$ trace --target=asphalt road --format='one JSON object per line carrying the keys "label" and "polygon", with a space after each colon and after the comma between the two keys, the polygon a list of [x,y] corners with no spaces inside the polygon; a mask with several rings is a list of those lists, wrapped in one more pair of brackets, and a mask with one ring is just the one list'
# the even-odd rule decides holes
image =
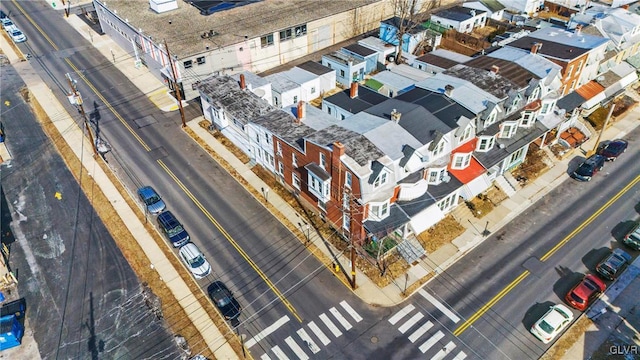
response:
{"label": "asphalt road", "polygon": [[18,293],[27,301],[27,321],[32,331],[42,358],[96,359],[100,358],[121,359],[177,359],[181,354],[164,322],[155,317],[143,301],[140,283],[74,178],[39,125],[19,93],[24,84],[11,65],[2,66],[0,79],[2,98],[2,120],[7,137],[5,141],[13,159],[0,167],[2,187],[2,240],[11,248],[10,263],[18,279]]}

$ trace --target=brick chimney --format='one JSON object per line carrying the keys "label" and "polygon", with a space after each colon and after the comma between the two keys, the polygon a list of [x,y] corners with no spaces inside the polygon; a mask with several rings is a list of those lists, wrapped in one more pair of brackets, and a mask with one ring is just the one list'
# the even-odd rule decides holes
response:
{"label": "brick chimney", "polygon": [[358,84],[357,82],[353,82],[351,83],[350,92],[350,98],[356,98],[358,95]]}
{"label": "brick chimney", "polygon": [[305,103],[304,101],[299,101],[297,105],[296,120],[294,121],[298,124],[300,124],[305,117],[306,108]]}
{"label": "brick chimney", "polygon": [[450,97],[451,96],[454,89],[454,86],[450,85],[446,85],[444,89],[445,90],[445,94]]}
{"label": "brick chimney", "polygon": [[399,122],[401,117],[401,113],[399,112],[395,109],[394,108],[391,112],[390,116],[391,120],[397,123]]}
{"label": "brick chimney", "polygon": [[577,26],[576,24],[575,33],[576,35],[580,35],[581,34],[582,26],[583,25],[578,24]]}
{"label": "brick chimney", "polygon": [[240,74],[240,87],[242,90],[246,89],[246,83],[244,74]]}
{"label": "brick chimney", "polygon": [[496,65],[492,65],[490,71],[495,74],[498,74],[499,70],[499,67]]}
{"label": "brick chimney", "polygon": [[531,48],[531,54],[537,54],[537,53],[540,49],[542,46],[542,44],[540,43],[534,43],[532,47]]}
{"label": "brick chimney", "polygon": [[[338,175],[333,173],[335,170],[336,172],[341,168],[340,157],[345,154],[345,149],[344,145],[340,142],[337,141],[333,143],[331,157],[331,168],[332,176],[338,181],[343,181],[340,179],[338,179]],[[338,187],[344,184],[334,184]]]}

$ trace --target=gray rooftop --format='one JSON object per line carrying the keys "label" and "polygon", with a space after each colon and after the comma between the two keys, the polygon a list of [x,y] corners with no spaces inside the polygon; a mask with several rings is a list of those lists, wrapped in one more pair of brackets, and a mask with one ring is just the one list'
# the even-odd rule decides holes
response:
{"label": "gray rooftop", "polygon": [[355,54],[357,54],[363,57],[365,57],[376,54],[377,52],[371,49],[356,43],[346,46],[344,46],[343,49],[347,50]]}
{"label": "gray rooftop", "polygon": [[512,47],[503,47],[487,55],[487,56],[501,59],[513,62],[525,68],[529,71],[535,74],[540,78],[544,78],[553,72],[558,72],[562,70],[561,66],[556,64],[549,60],[537,54],[531,54],[530,50],[526,50]]}
{"label": "gray rooftop", "polygon": [[[310,0],[263,1],[215,13],[208,16],[201,15],[199,10],[185,1],[177,1],[178,9],[159,14],[150,9],[149,1],[141,0],[109,0],[105,2],[109,10],[117,11],[117,15],[144,34],[158,40],[166,39],[172,53],[180,58],[202,53],[206,46],[219,47],[242,43],[247,39],[254,39],[300,24],[307,23],[369,4],[379,2],[382,0],[354,0],[344,1],[324,0],[308,1]],[[217,35],[210,39],[202,39],[201,34],[214,30]]]}
{"label": "gray rooftop", "polygon": [[580,34],[553,27],[549,27],[540,29],[529,34],[527,37],[559,43],[569,46],[585,49],[593,49],[608,42],[609,39],[597,36],[586,34]]}
{"label": "gray rooftop", "polygon": [[[473,154],[483,167],[489,169],[493,166],[499,163],[516,151],[548,131],[548,129],[540,122],[537,120],[531,128],[518,128],[516,133],[513,137],[504,139],[502,138],[497,138],[496,143],[493,149],[487,152],[481,152],[475,151]],[[477,135],[490,134],[494,134],[498,132],[497,127],[502,123],[500,122],[492,125]]]}
{"label": "gray rooftop", "polygon": [[286,71],[279,73],[286,77],[293,82],[298,84],[302,84],[318,79],[318,75],[298,67],[294,67]]}
{"label": "gray rooftop", "polygon": [[199,91],[211,99],[212,104],[219,108],[223,108],[227,113],[230,116],[243,124],[245,124],[260,116],[268,113],[276,109],[265,101],[246,89],[242,90],[236,80],[229,76],[224,75],[222,76],[216,76],[205,79],[198,86]]}
{"label": "gray rooftop", "polygon": [[372,76],[371,78],[383,84],[398,90],[403,90],[415,85],[416,81],[396,73],[386,70],[387,71],[382,71]]}
{"label": "gray rooftop", "polygon": [[447,97],[443,94],[420,88],[416,88],[396,97],[396,99],[405,101],[420,105],[426,109],[432,114],[445,123],[449,127],[453,129],[458,126],[458,120],[462,117],[469,119],[473,119],[475,114],[453,100]]}
{"label": "gray rooftop", "polygon": [[395,203],[389,207],[389,216],[379,221],[368,220],[363,223],[363,225],[368,232],[375,235],[378,239],[382,239],[387,235],[410,221],[409,216]]}
{"label": "gray rooftop", "polygon": [[305,140],[321,146],[330,147],[336,141],[341,142],[345,147],[345,154],[354,160],[361,166],[365,166],[371,161],[381,158],[385,155],[378,147],[362,135],[338,125],[331,125],[331,126],[313,133],[306,136]]}
{"label": "gray rooftop", "polygon": [[269,84],[270,82],[264,78],[259,76],[254,73],[247,70],[242,71],[242,72],[231,75],[232,78],[239,82],[240,80],[240,74],[243,74],[245,78],[245,82],[249,85],[250,85],[254,88],[263,86]]}
{"label": "gray rooftop", "polygon": [[300,87],[300,84],[293,81],[287,76],[282,73],[275,73],[264,77],[267,81],[271,82],[272,90],[276,92],[281,94],[287,91],[295,89]]}
{"label": "gray rooftop", "polygon": [[345,52],[341,51],[335,51],[329,54],[325,54],[321,57],[328,59],[326,60],[332,60],[339,63],[346,65],[350,63],[354,65],[359,64],[364,62],[365,61],[358,58],[356,58],[349,54]]}
{"label": "gray rooftop", "polygon": [[308,61],[303,63],[296,66],[297,67],[319,76],[322,75],[332,72],[336,71],[335,70],[327,67],[318,62],[312,61]]}
{"label": "gray rooftop", "polygon": [[516,91],[524,88],[527,86],[518,86],[517,84],[503,76],[498,71],[498,74],[494,74],[493,72],[460,64],[459,64],[443,72],[448,75],[454,76],[460,79],[464,79],[494,96],[499,99],[504,99],[508,97],[510,91]]}
{"label": "gray rooftop", "polygon": [[451,176],[449,182],[443,182],[437,185],[429,185],[426,193],[423,195],[415,199],[407,201],[398,201],[397,203],[408,216],[412,217],[419,213],[423,210],[460,188],[464,185],[453,176]]}
{"label": "gray rooftop", "polygon": [[[470,19],[475,16],[479,16],[487,12],[486,11],[467,8],[460,6],[454,6],[444,10],[439,11],[433,14],[439,17],[457,21],[464,21]],[[472,15],[472,11],[476,12]]]}
{"label": "gray rooftop", "polygon": [[328,97],[323,100],[353,114],[363,111],[374,105],[384,101],[389,98],[363,86],[359,86],[358,91],[358,95],[354,98],[350,98],[350,89],[346,89]]}

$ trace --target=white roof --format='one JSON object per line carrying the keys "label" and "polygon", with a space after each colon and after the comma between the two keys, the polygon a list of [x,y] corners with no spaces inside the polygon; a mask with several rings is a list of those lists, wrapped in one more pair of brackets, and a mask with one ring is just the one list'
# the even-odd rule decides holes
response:
{"label": "white roof", "polygon": [[590,35],[582,33],[581,34],[577,34],[572,31],[568,31],[553,27],[547,27],[535,31],[527,35],[532,38],[558,43],[583,49],[593,49],[603,44],[607,43],[610,40],[599,36]]}
{"label": "white roof", "polygon": [[530,51],[512,47],[504,47],[488,54],[487,56],[513,62],[533,73],[540,78],[543,79],[550,75],[554,70],[557,72],[561,71],[562,67],[539,55],[531,54]]}
{"label": "white roof", "polygon": [[426,72],[410,66],[406,64],[400,64],[389,68],[390,71],[415,81],[421,81],[431,76],[432,75]]}
{"label": "white roof", "polygon": [[451,60],[455,61],[459,63],[464,63],[471,60],[472,58],[468,56],[444,49],[438,49],[431,51],[430,54],[434,55]]}
{"label": "white roof", "polygon": [[416,86],[432,91],[444,94],[446,85],[452,85],[454,88],[450,98],[474,113],[477,114],[486,109],[486,105],[487,101],[497,104],[501,101],[493,95],[465,80],[442,73],[438,73],[433,76],[423,81],[416,84]]}
{"label": "white roof", "polygon": [[371,36],[358,41],[358,44],[379,52],[383,53],[390,52],[395,52],[395,47],[383,41],[377,37]]}
{"label": "white roof", "polygon": [[415,83],[416,81],[396,73],[389,71],[383,71],[371,77],[373,79],[383,84],[398,90],[402,90],[416,84]]}

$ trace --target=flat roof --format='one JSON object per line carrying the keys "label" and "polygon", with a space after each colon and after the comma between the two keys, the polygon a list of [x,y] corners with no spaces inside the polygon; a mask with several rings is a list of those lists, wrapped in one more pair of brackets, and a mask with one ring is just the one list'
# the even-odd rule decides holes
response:
{"label": "flat roof", "polygon": [[[351,0],[347,1],[317,0],[313,1],[305,0],[266,0],[218,12],[207,16],[201,15],[199,10],[185,1],[177,1],[178,8],[164,13],[157,13],[150,8],[148,0],[109,0],[99,2],[109,9],[117,13],[118,17],[128,22],[133,29],[138,29],[145,35],[150,36],[157,41],[166,41],[172,53],[180,58],[205,52],[206,46],[213,48],[241,43],[248,39],[253,39],[291,27],[299,25],[374,3],[383,0]],[[201,35],[212,30],[217,34],[209,39],[203,39]]]}
{"label": "flat roof", "polygon": [[371,49],[356,43],[347,46],[345,46],[342,48],[351,52],[359,55],[365,57],[372,55],[377,53],[377,51]]}
{"label": "flat roof", "polygon": [[[439,11],[432,15],[439,17],[453,20],[458,21],[464,21],[472,18],[476,16],[479,16],[486,13],[486,11],[482,10],[467,8],[460,6],[454,6],[447,9]],[[475,13],[472,15],[471,10]]]}
{"label": "flat roof", "polygon": [[[530,50],[534,44],[538,43],[542,44],[542,47],[538,49],[538,53],[542,55],[564,60],[570,60],[578,58],[589,51],[591,49],[578,47],[567,45],[567,44],[550,41],[544,39],[534,38],[530,36],[526,36],[509,43],[505,46],[519,48],[525,50]],[[558,38],[557,40],[563,41]]]}
{"label": "flat roof", "polygon": [[323,75],[332,72],[336,71],[335,70],[327,67],[318,62],[312,61],[310,60],[296,66],[297,67],[304,70],[314,74],[317,75]]}
{"label": "flat roof", "polygon": [[512,81],[519,86],[523,88],[529,85],[530,79],[540,79],[540,77],[514,62],[509,61],[484,55],[486,56],[479,56],[464,64],[471,67],[492,71],[494,65],[498,68],[498,74]]}

